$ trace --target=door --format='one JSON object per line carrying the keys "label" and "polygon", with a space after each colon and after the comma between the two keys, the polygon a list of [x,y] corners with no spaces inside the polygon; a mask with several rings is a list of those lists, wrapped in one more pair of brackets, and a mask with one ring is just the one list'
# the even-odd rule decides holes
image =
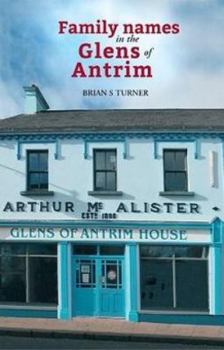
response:
{"label": "door", "polygon": [[74,288],[73,289],[73,315],[93,316],[124,317],[125,309],[124,278],[124,261],[123,257],[110,257],[96,256],[94,257],[83,256],[79,257],[75,257],[73,261],[74,268],[73,277]]}
{"label": "door", "polygon": [[114,317],[119,316],[124,316],[124,287],[123,278],[124,280],[123,271],[123,259],[119,258],[112,259],[104,258],[100,258],[100,280],[98,292],[99,304],[99,314],[103,316],[110,316]]}
{"label": "door", "polygon": [[75,267],[75,272],[73,272],[73,280],[72,282],[75,286],[73,294],[73,315],[82,315],[87,316],[94,315],[95,309],[95,303],[97,287],[96,282],[96,258],[90,258],[86,257],[86,258],[80,257],[82,258],[75,258],[73,264]]}

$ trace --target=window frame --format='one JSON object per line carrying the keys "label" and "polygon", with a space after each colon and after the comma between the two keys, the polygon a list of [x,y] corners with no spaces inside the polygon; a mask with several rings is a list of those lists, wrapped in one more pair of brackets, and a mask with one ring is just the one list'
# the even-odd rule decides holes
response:
{"label": "window frame", "polygon": [[[113,193],[117,191],[117,149],[115,148],[96,148],[94,149],[93,150],[93,191],[96,192],[109,192]],[[114,170],[109,169],[99,170],[96,169],[96,154],[99,153],[105,153],[105,157],[107,152],[114,152],[114,156],[116,157],[116,169]],[[113,189],[109,189],[105,186],[103,189],[97,189],[96,185],[97,173],[106,173],[104,174],[110,173],[114,173],[115,175],[114,185],[115,185]],[[106,181],[105,180],[105,184],[106,186]]]}
{"label": "window frame", "polygon": [[[26,172],[26,186],[27,192],[34,192],[39,193],[44,192],[48,192],[49,188],[49,150],[47,149],[40,149],[42,150],[36,149],[30,149],[26,151],[26,158],[27,162],[26,167],[27,171]],[[47,155],[47,171],[42,170],[30,171],[29,166],[30,168],[30,157],[29,155],[33,153],[33,154],[36,153],[41,154],[46,153]],[[45,188],[40,188],[40,186],[41,182],[39,180],[38,186],[39,187],[35,189],[30,187],[30,177],[31,173],[42,174],[47,174],[47,187]]]}
{"label": "window frame", "polygon": [[[167,148],[163,149],[163,185],[164,191],[165,193],[174,192],[181,192],[185,193],[189,191],[188,184],[188,168],[187,157],[188,153],[186,148]],[[166,170],[165,165],[165,153],[168,152],[172,152],[179,153],[184,152],[185,154],[184,162],[185,164],[185,170]],[[172,173],[185,174],[186,182],[186,187],[182,189],[167,189],[166,178],[166,174],[168,173]]]}

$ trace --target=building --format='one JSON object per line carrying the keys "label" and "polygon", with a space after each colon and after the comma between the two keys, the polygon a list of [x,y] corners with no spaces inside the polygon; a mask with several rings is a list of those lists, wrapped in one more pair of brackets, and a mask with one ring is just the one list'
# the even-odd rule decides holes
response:
{"label": "building", "polygon": [[35,85],[25,88],[25,114],[0,120],[0,213],[0,315],[8,316],[51,317],[66,319],[78,316],[121,317],[131,321],[214,323],[224,323],[224,284],[222,278],[224,265],[223,240],[223,200],[224,190],[223,167],[224,110],[98,110],[48,111],[49,106]]}

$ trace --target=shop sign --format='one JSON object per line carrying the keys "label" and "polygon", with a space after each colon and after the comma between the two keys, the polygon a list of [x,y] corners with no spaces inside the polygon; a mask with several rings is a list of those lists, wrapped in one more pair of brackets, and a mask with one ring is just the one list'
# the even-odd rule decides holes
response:
{"label": "shop sign", "polygon": [[62,213],[68,213],[85,220],[98,219],[102,220],[115,219],[119,218],[119,214],[125,215],[132,214],[171,214],[187,214],[196,215],[201,214],[201,208],[198,203],[188,202],[160,202],[162,203],[154,202],[128,202],[130,201],[120,202],[114,201],[113,208],[108,209],[105,202],[87,202],[82,212],[76,202],[48,201],[31,201],[25,202],[19,201],[17,202],[6,202],[0,209],[4,213],[55,213],[53,212]]}
{"label": "shop sign", "polygon": [[83,241],[87,242],[96,241],[119,242],[131,242],[129,241],[138,242],[168,242],[173,243],[177,242],[188,243],[207,243],[211,242],[211,234],[210,230],[202,229],[192,229],[160,228],[103,228],[76,227],[72,228],[66,227],[62,228],[52,227],[21,227],[4,228],[0,229],[1,233],[0,236],[2,240],[25,241],[74,241]]}

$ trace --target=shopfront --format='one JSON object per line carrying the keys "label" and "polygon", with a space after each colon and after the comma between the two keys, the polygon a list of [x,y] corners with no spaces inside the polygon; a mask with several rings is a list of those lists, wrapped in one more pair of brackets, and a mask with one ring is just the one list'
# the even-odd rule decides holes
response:
{"label": "shopfront", "polygon": [[57,317],[63,319],[80,316],[122,318],[132,321],[145,320],[152,320],[158,317],[180,316],[208,317],[221,314],[220,282],[219,278],[221,258],[220,232],[218,224],[184,225],[175,226],[170,224],[144,225],[140,223],[136,226],[128,224],[117,224],[112,227],[104,226],[95,223],[92,227],[88,224],[62,226],[44,225],[1,227],[2,239],[0,246],[0,259],[1,263],[0,276],[0,314],[5,315],[12,313],[25,316]]}

